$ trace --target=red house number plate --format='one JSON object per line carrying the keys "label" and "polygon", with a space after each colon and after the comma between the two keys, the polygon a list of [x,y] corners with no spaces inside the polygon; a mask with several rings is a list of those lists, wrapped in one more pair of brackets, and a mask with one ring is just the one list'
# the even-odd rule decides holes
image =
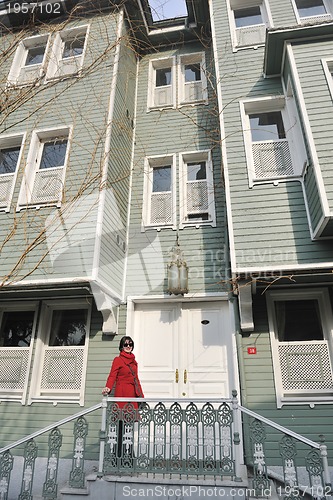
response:
{"label": "red house number plate", "polygon": [[257,352],[257,351],[256,347],[248,347],[247,350],[248,354],[256,354]]}

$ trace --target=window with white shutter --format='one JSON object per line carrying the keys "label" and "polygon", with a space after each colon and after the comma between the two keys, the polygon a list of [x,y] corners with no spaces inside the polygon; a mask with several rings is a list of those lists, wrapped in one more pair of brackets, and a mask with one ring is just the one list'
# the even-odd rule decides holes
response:
{"label": "window with white shutter", "polygon": [[254,0],[249,2],[248,0],[227,0],[229,16],[229,21],[233,47],[236,51],[241,48],[256,47],[265,43],[266,28],[273,26],[269,8],[269,3],[265,0]]}
{"label": "window with white shutter", "polygon": [[265,98],[253,101],[249,100],[240,103],[243,126],[244,140],[246,148],[247,163],[249,180],[249,186],[253,187],[256,182],[293,178],[301,176],[307,163],[307,155],[299,117],[291,85],[288,81],[286,97],[277,97]]}
{"label": "window with white shutter", "polygon": [[29,399],[29,403],[36,401],[63,401],[76,402],[82,405],[84,401],[84,393],[90,324],[91,306],[89,302],[80,300],[54,301],[43,301],[36,345],[36,353]]}
{"label": "window with white shutter", "polygon": [[36,36],[30,37],[20,42],[16,50],[11,69],[8,76],[8,83],[12,85],[39,84],[45,73],[46,55],[48,48],[49,35],[44,35],[40,36]]}
{"label": "window with white shutter", "polygon": [[56,36],[50,52],[50,59],[48,67],[47,76],[48,79],[59,78],[69,76],[78,75],[82,69],[87,42],[88,34],[88,26],[82,26],[66,30],[59,32]]}
{"label": "window with white shutter", "polygon": [[29,374],[31,363],[36,326],[37,314],[37,302],[16,302],[11,304],[1,305],[0,311],[0,401],[17,401],[23,404],[25,403],[27,391]]}
{"label": "window with white shutter", "polygon": [[33,206],[54,205],[59,206],[61,202],[63,190],[66,165],[68,160],[69,140],[70,129],[66,127],[61,129],[33,132],[32,139],[27,162],[26,171],[23,179],[19,196],[18,209],[28,206]]}
{"label": "window with white shutter", "polygon": [[207,102],[208,95],[207,94],[207,83],[205,65],[205,54],[202,52],[198,53],[190,54],[180,56],[179,93],[179,104],[193,104]]}
{"label": "window with white shutter", "polygon": [[145,186],[144,209],[144,225],[156,227],[165,226],[171,227],[174,225],[175,211],[175,197],[174,174],[174,156],[166,157],[151,157],[146,159],[145,174]]}
{"label": "window with white shutter", "polygon": [[212,164],[210,150],[205,152],[183,153],[180,156],[179,182],[180,190],[180,215],[181,225],[195,224],[193,225],[208,223],[215,226],[215,213],[214,190]]}
{"label": "window with white shutter", "polygon": [[332,18],[332,4],[330,0],[292,0],[295,12],[296,17],[299,24],[308,23],[316,23],[331,20]]}
{"label": "window with white shutter", "polygon": [[17,135],[13,136],[4,136],[0,137],[0,211],[9,211],[14,189],[18,168],[21,156],[23,136],[21,135]]}
{"label": "window with white shutter", "polygon": [[148,108],[163,108],[174,107],[176,99],[175,88],[176,75],[175,74],[175,57],[169,58],[162,58],[150,61],[149,74],[148,101]]}
{"label": "window with white shutter", "polygon": [[278,408],[287,403],[292,404],[298,402],[308,403],[331,401],[333,397],[332,348],[332,329],[333,323],[332,310],[328,293],[324,288],[314,290],[302,290],[290,292],[285,291],[273,291],[268,293],[267,299],[275,382]]}

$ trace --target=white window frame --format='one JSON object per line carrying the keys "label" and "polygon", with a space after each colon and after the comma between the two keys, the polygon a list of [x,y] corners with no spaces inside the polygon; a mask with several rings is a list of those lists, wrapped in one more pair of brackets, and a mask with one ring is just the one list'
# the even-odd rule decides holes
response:
{"label": "white window frame", "polygon": [[[86,52],[89,29],[89,25],[84,25],[73,28],[64,30],[57,33],[51,48],[50,52],[48,68],[46,78],[48,80],[73,76],[80,76]],[[85,35],[84,45],[82,54],[65,58],[62,57],[64,47],[66,42]]]}
{"label": "white window frame", "polygon": [[333,58],[324,58],[326,59],[321,59],[321,61],[329,89],[332,100],[333,100]]}
{"label": "white window frame", "polygon": [[[35,402],[52,402],[53,404],[62,403],[77,403],[82,407],[84,404],[84,396],[86,376],[89,341],[91,320],[91,301],[84,299],[64,299],[60,300],[47,300],[42,303],[40,318],[36,342],[36,346],[34,358],[34,363],[31,380],[28,403],[29,405]],[[80,389],[76,390],[72,389],[50,389],[44,392],[41,388],[42,375],[44,366],[45,352],[51,349],[55,351],[63,350],[68,355],[75,350],[82,350],[82,371],[80,381]],[[48,346],[53,312],[57,310],[65,310],[68,309],[87,309],[86,337],[84,346],[67,347],[52,347]]]}
{"label": "white window frame", "polygon": [[[265,33],[267,28],[273,27],[273,21],[268,0],[244,0],[227,0],[227,4],[229,21],[229,25],[233,50],[235,52],[241,49],[256,48],[265,44]],[[242,28],[237,28],[233,11],[245,8],[250,8],[259,6],[263,22],[262,24],[254,25]],[[238,39],[239,37],[238,32],[244,31],[249,31],[250,28],[255,29],[259,38],[255,43],[239,43]]]}
{"label": "white window frame", "polygon": [[[160,156],[150,156],[145,158],[144,171],[144,185],[143,208],[143,225],[142,230],[149,228],[175,228],[176,220],[176,177],[175,173],[176,163],[176,154]],[[151,206],[153,182],[153,172],[154,168],[163,167],[163,166],[171,165],[171,220],[170,222],[160,223],[161,224],[151,222]]]}
{"label": "white window frame", "polygon": [[[333,382],[332,383],[332,391],[324,390],[319,390],[287,391],[284,390],[282,384],[282,377],[279,356],[279,345],[293,344],[297,347],[298,344],[314,345],[325,344],[331,362],[330,367],[333,381],[332,366],[333,354],[333,318],[329,296],[327,289],[319,289],[291,291],[267,291],[267,303],[268,317],[272,355],[277,404],[278,409],[286,404],[323,404],[328,403],[332,404],[333,396]],[[312,299],[318,301],[324,340],[320,341],[288,342],[279,342],[278,337],[275,313],[275,302],[289,300],[301,300]]]}
{"label": "white window frame", "polygon": [[[31,342],[29,347],[0,347],[0,356],[4,356],[12,351],[14,355],[14,359],[18,357],[14,354],[21,353],[21,365],[25,362],[26,366],[24,381],[22,388],[0,389],[0,401],[15,401],[24,405],[26,402],[28,386],[30,371],[31,371],[32,357],[36,336],[36,330],[38,311],[38,301],[26,301],[18,302],[2,303],[0,306],[0,326],[2,323],[2,317],[5,312],[26,311],[34,311],[34,320],[32,330]],[[2,367],[3,369],[3,362]]]}
{"label": "white window frame", "polygon": [[[175,108],[176,104],[176,57],[174,56],[149,60],[148,88],[147,110],[171,108]],[[156,70],[159,69],[171,68],[171,82],[170,86],[165,86],[170,88],[170,101],[165,104],[161,105],[155,102],[156,80]]]}
{"label": "white window frame", "polygon": [[322,0],[325,7],[327,13],[326,15],[316,16],[312,16],[300,17],[299,14],[296,2],[295,0],[291,0],[295,15],[298,24],[302,24],[312,22],[319,22],[326,21],[332,19],[333,11],[331,0]]}
{"label": "white window frame", "polygon": [[[0,149],[4,149],[14,147],[20,147],[20,150],[15,170],[15,172],[6,174],[0,174],[0,180],[1,192],[5,189],[7,190],[6,194],[4,198],[0,200],[0,211],[10,212],[10,209],[12,200],[16,182],[18,172],[20,163],[22,158],[23,150],[26,134],[22,134],[4,135],[0,136]],[[5,186],[7,183],[7,187]]]}
{"label": "white window frame", "polygon": [[[307,163],[307,156],[303,138],[301,132],[295,124],[295,117],[293,119],[294,107],[290,106],[285,96],[270,96],[257,99],[240,100],[240,109],[248,172],[249,186],[251,188],[256,184],[272,182],[277,185],[280,180],[291,180],[302,177]],[[256,176],[252,146],[252,139],[249,115],[252,114],[266,113],[280,111],[281,113],[292,163],[293,170],[293,174],[285,175],[276,175],[268,177],[260,177]],[[287,92],[287,98],[291,96]],[[288,84],[288,89],[292,88]],[[270,141],[261,141],[269,143]]]}
{"label": "white window frame", "polygon": [[[214,191],[213,170],[212,158],[210,149],[201,151],[183,152],[179,154],[179,201],[180,205],[179,209],[180,215],[180,222],[179,227],[182,228],[190,226],[199,227],[205,225],[216,226],[215,203]],[[187,219],[187,163],[205,162],[206,166],[206,179],[207,183],[208,205],[207,214],[208,212],[208,220],[204,220],[200,221]]]}
{"label": "white window frame", "polygon": [[[26,167],[20,190],[17,207],[17,212],[23,208],[32,207],[39,208],[43,206],[55,206],[60,207],[63,193],[66,172],[71,142],[72,130],[72,126],[65,126],[50,129],[38,130],[33,131],[27,161]],[[64,165],[45,169],[46,173],[46,177],[49,176],[51,181],[55,181],[59,185],[58,192],[55,192],[54,199],[46,200],[34,200],[33,198],[36,181],[38,175],[42,152],[44,142],[51,141],[54,139],[68,139],[67,147]]]}
{"label": "white window frame", "polygon": [[[205,54],[204,52],[195,53],[183,54],[178,57],[178,103],[180,106],[185,105],[194,105],[203,103],[208,104],[208,94],[206,73]],[[186,97],[186,87],[193,86],[193,82],[185,82],[185,65],[190,64],[200,64],[200,72],[201,80],[198,80],[197,85],[200,89],[200,97],[196,98],[190,98]]]}
{"label": "white window frame", "polygon": [[[45,74],[47,55],[49,49],[50,39],[49,34],[39,35],[27,38],[23,40],[19,43],[15,53],[13,61],[8,77],[8,85],[21,86],[33,84],[40,85]],[[45,45],[45,50],[43,60],[40,64],[34,64],[26,66],[24,64],[29,50],[41,45]]]}

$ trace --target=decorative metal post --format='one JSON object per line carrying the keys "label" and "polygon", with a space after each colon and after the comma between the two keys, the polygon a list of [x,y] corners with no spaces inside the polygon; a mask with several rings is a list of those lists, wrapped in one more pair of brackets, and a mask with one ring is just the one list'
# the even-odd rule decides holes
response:
{"label": "decorative metal post", "polygon": [[107,399],[105,396],[102,400],[102,418],[101,422],[100,439],[99,461],[98,473],[98,477],[103,477],[104,461],[105,448],[106,438],[106,431],[107,409]]}
{"label": "decorative metal post", "polygon": [[32,491],[34,471],[35,465],[35,461],[37,457],[38,449],[36,444],[34,440],[29,440],[26,444],[24,451],[24,461],[22,483],[21,488],[21,492],[17,500],[33,500]]}
{"label": "decorative metal post", "polygon": [[10,451],[6,451],[1,455],[0,460],[0,500],[8,500],[8,492],[11,472],[13,468],[13,457]]}
{"label": "decorative metal post", "polygon": [[295,460],[297,453],[295,444],[293,439],[290,436],[286,435],[281,439],[279,447],[280,449],[280,455],[283,461],[283,468],[285,487],[285,498],[295,499],[300,498],[299,493],[299,489],[297,471],[297,466]]}
{"label": "decorative metal post", "polygon": [[241,433],[240,424],[240,417],[238,400],[237,395],[237,391],[232,389],[232,414],[233,418],[232,419],[234,427],[234,440],[233,440],[235,448],[234,457],[234,473],[235,475],[234,480],[237,482],[241,482],[240,465],[240,431]]}
{"label": "decorative metal post", "polygon": [[330,478],[330,474],[329,469],[327,455],[327,447],[325,443],[325,439],[323,435],[319,435],[320,441],[320,451],[322,462],[323,468],[323,472],[325,488],[324,494],[325,498],[330,497],[332,497],[332,486]]}
{"label": "decorative metal post", "polygon": [[267,468],[265,456],[265,452],[264,445],[266,438],[264,426],[262,422],[256,419],[254,419],[250,425],[250,437],[252,445],[253,461],[253,470],[254,474],[253,483],[257,495],[265,496],[264,492],[269,490],[270,483],[267,474]]}
{"label": "decorative metal post", "polygon": [[72,469],[70,473],[69,483],[70,487],[75,488],[84,488],[85,484],[84,461],[85,446],[86,442],[86,438],[88,431],[88,423],[84,417],[79,417],[76,421],[74,427],[74,443],[73,450]]}
{"label": "decorative metal post", "polygon": [[48,442],[49,446],[48,460],[47,464],[46,479],[43,485],[43,500],[53,500],[57,499],[57,478],[59,463],[59,454],[62,443],[62,435],[59,429],[55,428],[50,433]]}

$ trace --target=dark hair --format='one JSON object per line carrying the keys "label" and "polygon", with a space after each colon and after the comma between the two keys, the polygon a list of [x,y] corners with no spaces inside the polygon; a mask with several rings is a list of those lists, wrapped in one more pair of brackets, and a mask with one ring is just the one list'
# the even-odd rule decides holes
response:
{"label": "dark hair", "polygon": [[126,341],[131,342],[133,343],[133,347],[132,350],[134,350],[134,343],[132,339],[131,337],[127,336],[123,336],[120,341],[119,346],[119,351],[122,351],[124,347],[124,344]]}

